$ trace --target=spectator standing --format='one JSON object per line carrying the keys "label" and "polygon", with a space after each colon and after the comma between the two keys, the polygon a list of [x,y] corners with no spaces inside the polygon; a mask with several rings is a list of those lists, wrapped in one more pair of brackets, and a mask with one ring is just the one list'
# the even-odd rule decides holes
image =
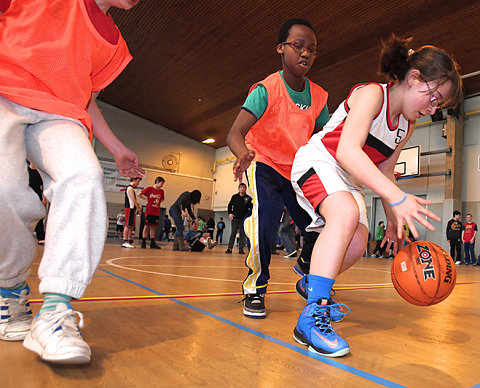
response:
{"label": "spectator standing", "polygon": [[123,235],[125,220],[125,214],[124,210],[122,210],[117,214],[116,219],[116,233],[117,237]]}
{"label": "spectator standing", "polygon": [[456,264],[461,264],[461,255],[462,223],[460,222],[461,212],[456,209],[453,213],[453,218],[448,221],[446,229],[446,236],[447,240],[450,245],[450,255]]}
{"label": "spectator standing", "polygon": [[156,229],[159,223],[161,208],[161,203],[165,197],[162,188],[165,182],[164,178],[160,177],[157,177],[153,186],[146,187],[139,195],[139,197],[147,201],[145,216],[146,216],[145,225],[143,231],[141,248],[146,249],[146,240],[149,234],[150,238],[150,249],[161,249],[155,242],[155,237]]}
{"label": "spectator standing", "polygon": [[378,225],[376,229],[376,246],[373,252],[371,257],[378,257],[376,258],[383,257],[383,256],[386,244],[382,247],[381,246],[382,241],[383,241],[385,233],[385,226],[384,221],[379,221]]}
{"label": "spectator standing", "polygon": [[229,218],[231,222],[231,233],[227,249],[224,253],[231,254],[237,232],[238,231],[240,236],[239,245],[239,254],[244,254],[244,248],[246,244],[246,236],[243,224],[244,219],[252,211],[252,199],[246,192],[246,184],[240,183],[238,187],[238,193],[233,195],[228,205]]}
{"label": "spectator standing", "polygon": [[462,232],[462,242],[464,243],[465,259],[465,263],[468,265],[472,264],[477,265],[474,250],[475,240],[478,228],[476,223],[472,221],[472,215],[467,213],[466,218],[467,222],[463,225]]}
{"label": "spectator standing", "polygon": [[216,241],[222,244],[223,238],[223,233],[226,226],[224,221],[222,216],[221,218],[220,216],[219,221],[217,224],[217,228]]}
{"label": "spectator standing", "polygon": [[136,215],[140,208],[140,206],[136,198],[135,189],[139,184],[142,178],[131,178],[129,186],[125,189],[125,220],[126,222],[124,230],[122,246],[124,248],[135,248],[133,240],[133,233],[135,226]]}
{"label": "spectator standing", "polygon": [[206,230],[209,234],[212,239],[214,238],[215,222],[213,217],[211,217],[207,220],[206,225]]}

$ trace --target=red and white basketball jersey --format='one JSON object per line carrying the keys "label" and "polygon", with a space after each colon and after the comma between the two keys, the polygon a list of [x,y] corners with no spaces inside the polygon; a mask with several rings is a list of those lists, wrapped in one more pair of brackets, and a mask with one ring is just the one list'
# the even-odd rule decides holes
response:
{"label": "red and white basketball jersey", "polygon": [[[395,149],[405,138],[409,129],[409,122],[403,115],[399,115],[398,122],[395,126],[390,122],[389,107],[389,91],[391,84],[376,84],[383,89],[383,103],[380,110],[373,120],[367,139],[362,149],[376,165],[389,158],[393,153]],[[321,132],[317,133],[311,138],[310,142],[318,146],[322,143],[331,155],[336,159],[336,152],[345,121],[349,111],[348,100],[351,94],[356,90],[371,83],[357,84],[351,91],[348,97],[339,106]]]}

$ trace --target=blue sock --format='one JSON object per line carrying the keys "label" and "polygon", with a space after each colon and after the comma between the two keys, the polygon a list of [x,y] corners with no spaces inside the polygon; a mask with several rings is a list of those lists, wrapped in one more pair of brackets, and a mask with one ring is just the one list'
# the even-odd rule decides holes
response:
{"label": "blue sock", "polygon": [[70,302],[72,298],[68,296],[60,294],[52,293],[45,293],[44,296],[44,301],[39,313],[46,311],[54,311],[56,308],[57,304],[62,303],[66,304],[67,308],[71,309]]}
{"label": "blue sock", "polygon": [[20,283],[19,283],[12,287],[0,287],[0,297],[6,298],[17,297],[18,297],[19,293],[19,290],[25,289],[27,287],[27,283],[25,281]]}
{"label": "blue sock", "polygon": [[312,303],[316,303],[319,299],[329,299],[330,295],[335,279],[332,279],[320,276],[309,274],[308,277],[308,298],[307,302],[308,304]]}

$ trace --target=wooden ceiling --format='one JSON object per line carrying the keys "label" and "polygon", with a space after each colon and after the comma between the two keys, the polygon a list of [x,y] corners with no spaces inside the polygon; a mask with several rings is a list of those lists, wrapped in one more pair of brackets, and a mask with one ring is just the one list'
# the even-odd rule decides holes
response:
{"label": "wooden ceiling", "polygon": [[[307,76],[329,92],[329,108],[332,113],[355,83],[369,81],[384,81],[377,73],[380,40],[389,36],[393,32],[401,36],[413,36],[413,49],[425,44],[438,45],[454,55],[461,67],[462,75],[480,71],[480,1],[425,0],[383,1],[353,0],[331,1],[201,0],[143,0],[131,11],[113,10],[112,15],[128,44],[134,59],[114,83],[101,93],[101,100],[199,141],[211,137],[217,140],[211,145],[216,148],[226,146],[226,136],[245,99],[250,86],[281,67],[281,61],[275,50],[279,26],[286,20],[295,17],[308,19],[316,29],[318,42],[317,58]],[[480,92],[480,76],[464,79],[466,96]]]}

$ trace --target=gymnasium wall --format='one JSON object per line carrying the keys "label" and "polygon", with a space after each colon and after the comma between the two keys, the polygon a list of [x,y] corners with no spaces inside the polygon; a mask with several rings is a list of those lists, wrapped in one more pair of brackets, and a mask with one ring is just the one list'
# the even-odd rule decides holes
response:
{"label": "gymnasium wall", "polygon": [[[161,175],[166,181],[164,186],[165,198],[162,207],[169,208],[182,192],[198,189],[202,192],[202,201],[195,207],[203,209],[212,209],[213,179],[213,171],[215,159],[215,149],[153,123],[98,100],[99,106],[107,122],[113,130],[116,136],[138,155],[141,164],[147,172],[146,177],[141,183],[142,186],[153,185],[155,178]],[[109,206],[109,218],[117,214],[113,204],[124,204],[124,192],[118,192],[106,191],[107,202]],[[98,141],[94,141],[94,148],[97,155],[104,165],[110,165],[113,158],[109,151]],[[164,158],[172,154],[178,159],[178,170],[174,172],[164,171],[162,164]],[[141,200],[139,204],[143,205],[145,201]]]}
{"label": "gymnasium wall", "polygon": [[[165,190],[166,200],[162,205],[168,208],[183,191],[197,189],[202,192],[202,201],[197,207],[201,209],[212,209],[217,213],[216,220],[220,214],[224,215],[231,196],[237,192],[238,182],[233,182],[232,167],[234,158],[227,146],[217,150],[153,123],[102,102],[97,102],[106,120],[120,139],[138,154],[141,164],[145,167],[147,173],[142,185],[152,185],[156,176],[160,175],[166,179]],[[466,115],[464,123],[464,140],[462,194],[462,214],[472,213],[475,220],[480,224],[480,173],[479,169],[480,145],[480,114]],[[429,208],[442,217],[443,211],[445,177],[423,177],[398,181],[399,185],[403,190],[412,194],[425,196],[434,203]],[[441,137],[442,122],[437,123],[426,123],[417,127],[407,146],[421,145],[421,152],[437,150],[446,148],[446,140]],[[445,172],[445,154],[420,157],[421,173]],[[437,230],[433,232],[424,230],[423,237],[429,240],[437,242],[446,247],[444,232],[445,224],[448,220],[442,220],[441,224],[436,224]],[[163,171],[162,162],[165,156],[173,153],[179,158],[178,170],[174,172]],[[97,156],[107,164],[113,157],[98,140],[94,145]],[[480,110],[480,97],[466,99],[464,112],[468,113]],[[109,205],[123,204],[123,192],[108,192],[106,194]],[[373,199],[379,197],[366,188],[366,204],[368,209],[374,209]],[[369,213],[371,230],[377,220]],[[108,213],[110,217],[115,216],[117,208]],[[225,236],[229,235],[229,223],[226,219],[227,228]],[[423,122],[430,119],[424,117]]]}
{"label": "gymnasium wall", "polygon": [[[473,202],[480,203],[480,118],[480,114],[470,115],[465,121],[464,144],[463,167],[463,202]],[[480,111],[480,95],[478,97],[466,100],[465,107],[465,112],[469,112]],[[472,213],[479,224],[480,224],[480,213],[477,204],[477,211],[476,216]]]}

